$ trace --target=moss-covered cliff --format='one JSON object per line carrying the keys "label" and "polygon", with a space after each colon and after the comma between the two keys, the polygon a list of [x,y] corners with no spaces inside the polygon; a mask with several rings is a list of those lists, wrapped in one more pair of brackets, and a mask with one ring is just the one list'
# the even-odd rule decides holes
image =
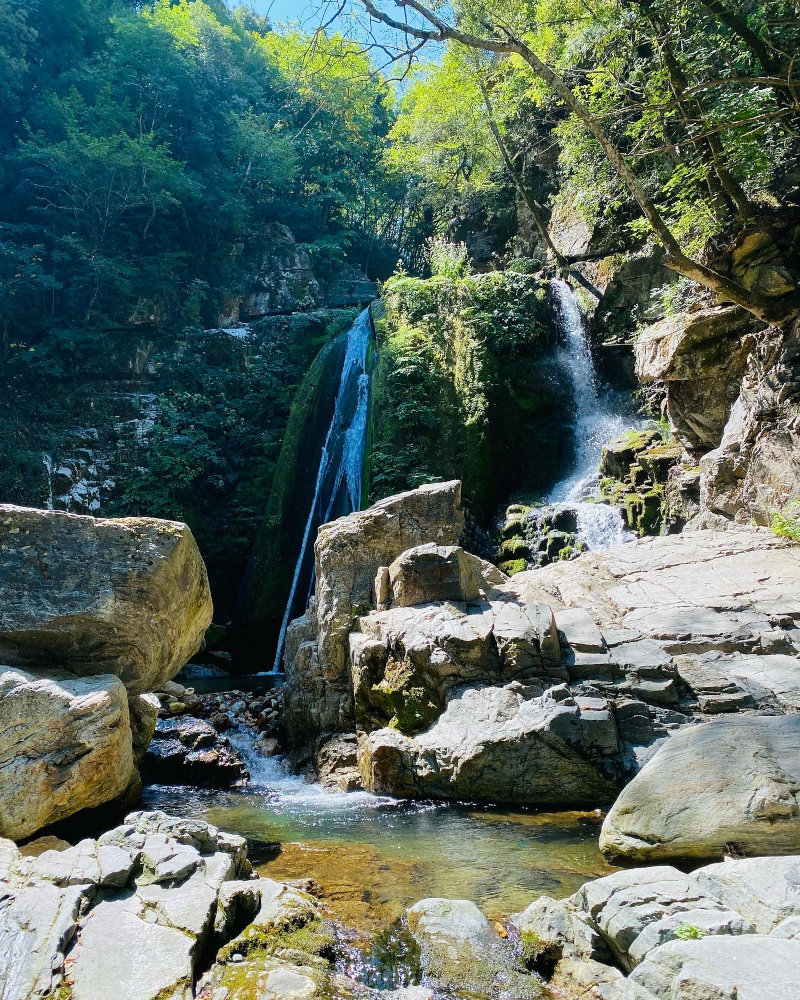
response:
{"label": "moss-covered cliff", "polygon": [[499,501],[514,490],[543,488],[554,480],[570,445],[562,425],[569,411],[568,389],[562,385],[562,371],[552,355],[556,337],[549,315],[546,284],[536,277],[507,271],[458,278],[437,276],[427,279],[398,276],[385,283],[383,302],[375,309],[378,359],[374,380],[368,472],[371,500],[433,480],[462,478],[465,499],[477,521],[485,521]]}

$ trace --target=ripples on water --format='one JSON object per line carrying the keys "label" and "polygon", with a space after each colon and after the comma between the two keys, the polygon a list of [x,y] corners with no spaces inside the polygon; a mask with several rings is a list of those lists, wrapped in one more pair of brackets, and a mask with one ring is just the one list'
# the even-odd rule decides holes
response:
{"label": "ripples on water", "polygon": [[256,845],[254,852],[261,874],[277,879],[313,878],[322,888],[324,896],[342,918],[367,932],[385,928],[413,903],[428,896],[473,899],[490,917],[519,911],[540,895],[565,896],[588,879],[612,871],[598,851],[598,815],[574,812],[548,813],[504,811],[467,805],[398,800],[362,792],[330,793],[289,773],[280,758],[263,758],[253,749],[249,733],[234,730],[232,740],[244,754],[253,777],[246,787],[228,790],[205,790],[179,786],[149,786],[143,795],[146,807],[202,818],[222,828],[242,834]]}

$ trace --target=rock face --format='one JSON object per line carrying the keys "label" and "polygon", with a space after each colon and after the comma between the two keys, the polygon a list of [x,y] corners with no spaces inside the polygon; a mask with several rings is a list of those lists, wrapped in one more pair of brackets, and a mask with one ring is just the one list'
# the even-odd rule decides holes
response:
{"label": "rock face", "polygon": [[60,667],[80,675],[115,674],[133,695],[152,690],[174,676],[197,649],[211,620],[212,606],[205,567],[191,533],[185,524],[142,518],[111,520],[2,505],[0,509],[0,662],[19,667]]}
{"label": "rock face", "polygon": [[748,335],[757,325],[750,314],[737,306],[717,306],[669,317],[646,329],[636,344],[636,369],[639,379],[644,382],[661,381],[667,384],[667,413],[676,436],[689,453],[704,452],[715,446],[719,441],[744,372],[746,357],[754,342]]}
{"label": "rock face", "polygon": [[9,668],[0,668],[0,836],[20,840],[79,809],[97,806],[121,796],[136,778],[126,689],[116,677],[105,675],[83,678],[64,676],[59,679]]}
{"label": "rock face", "polygon": [[800,714],[782,717],[754,716],[722,720],[680,731],[662,746],[644,768],[622,792],[604,822],[600,843],[603,852],[641,861],[674,858],[721,856],[727,846],[748,854],[800,853]]}
{"label": "rock face", "polygon": [[463,530],[463,514],[460,509],[460,482],[429,485],[384,500],[370,508],[322,526],[315,545],[316,584],[314,601],[306,616],[291,625],[286,642],[285,728],[290,741],[301,744],[322,731],[353,729],[353,705],[346,641],[355,615],[372,606],[374,581],[380,566],[388,566],[406,550],[432,541],[439,545],[456,545]]}
{"label": "rock face", "polygon": [[800,997],[800,982],[792,965],[800,956],[795,922],[800,914],[800,898],[794,888],[800,875],[800,858],[742,859],[706,866],[688,875],[668,865],[624,871],[588,883],[562,902],[544,896],[514,918],[530,963],[568,995],[599,996],[609,1000],[714,1000],[737,998]]}

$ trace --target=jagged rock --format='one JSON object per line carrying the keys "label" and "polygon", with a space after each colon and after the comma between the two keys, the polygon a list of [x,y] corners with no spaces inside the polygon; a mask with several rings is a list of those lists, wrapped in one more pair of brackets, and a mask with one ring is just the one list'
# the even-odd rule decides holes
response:
{"label": "jagged rock", "polygon": [[243,760],[227,739],[221,736],[211,724],[203,720],[188,716],[181,716],[176,718],[161,719],[157,722],[152,740],[143,759],[143,766],[152,782],[163,784],[187,784],[216,787],[226,787],[247,777],[247,770]]}
{"label": "jagged rock", "polygon": [[149,746],[156,728],[160,706],[159,698],[155,694],[149,693],[135,696],[129,699],[129,715],[131,728],[134,757],[138,764],[141,760]]}
{"label": "jagged rock", "polygon": [[525,1000],[540,996],[539,983],[530,977],[517,962],[510,944],[495,933],[488,921],[475,904],[467,900],[431,898],[421,900],[408,910],[406,916],[408,926],[420,949],[420,959],[425,981],[439,987],[483,995],[494,995],[499,988],[508,1000]]}
{"label": "jagged rock", "polygon": [[175,819],[160,813],[136,813],[128,816],[124,825],[107,832],[97,841],[87,840],[64,850],[49,850],[34,858],[6,851],[0,907],[0,996],[5,1000],[32,1000],[39,997],[68,995],[76,1000],[101,1000],[113,995],[143,1000],[189,1000],[194,994],[192,986],[198,962],[213,930],[219,905],[224,907],[223,887],[249,872],[243,840],[199,821]]}
{"label": "jagged rock", "polygon": [[328,791],[345,792],[360,790],[362,786],[357,753],[357,740],[355,734],[341,734],[324,741],[315,753],[314,764],[319,784]]}
{"label": "jagged rock", "polygon": [[184,524],[145,518],[112,520],[0,505],[0,662],[23,667],[57,665],[79,675],[117,674],[132,696],[154,689],[175,675],[200,645],[204,632],[211,620],[212,606],[205,567],[190,531]]}
{"label": "jagged rock", "polygon": [[448,693],[465,684],[489,684],[514,677],[548,677],[560,679],[558,641],[551,611],[543,605],[480,601],[467,608],[448,603],[409,608],[400,607],[362,617],[359,621],[360,632],[350,633],[350,643],[356,722],[368,729],[389,723],[404,732],[413,732],[432,722],[442,712]]}
{"label": "jagged rock", "polygon": [[345,731],[353,729],[353,704],[347,645],[354,614],[372,607],[374,581],[380,566],[388,566],[407,549],[431,542],[441,545],[457,545],[464,526],[463,513],[460,509],[461,484],[455,481],[430,485],[386,499],[363,511],[341,518],[320,528],[315,546],[316,584],[314,603],[305,616],[292,625],[287,634],[285,660],[285,730],[291,743],[301,744],[323,731]]}
{"label": "jagged rock", "polygon": [[748,353],[754,344],[751,334],[757,324],[749,313],[737,306],[715,306],[688,313],[681,313],[662,320],[645,330],[637,340],[635,348],[637,376],[644,382],[661,380],[667,383],[667,411],[674,434],[689,452],[704,452],[718,445],[732,405],[738,393]]}
{"label": "jagged rock", "polygon": [[800,942],[752,935],[742,937],[712,936],[697,940],[671,941],[650,953],[647,959],[633,973],[626,984],[623,1000],[772,1000],[778,996],[783,1000],[800,1000],[800,982],[796,973],[800,960]]}
{"label": "jagged rock", "polygon": [[0,835],[22,840],[49,824],[87,808],[91,808],[120,797],[134,781],[135,773],[126,689],[115,676],[53,678],[12,668],[0,668]]}
{"label": "jagged rock", "polygon": [[668,739],[620,795],[603,824],[599,845],[605,853],[637,860],[721,856],[727,845],[748,853],[790,854],[800,852],[800,715],[781,717],[737,717],[685,729]]}
{"label": "jagged rock", "polygon": [[467,688],[453,697],[434,725],[414,738],[389,727],[364,735],[359,748],[359,760],[364,787],[373,792],[401,796],[541,804],[595,805],[613,800],[617,788],[602,770],[603,752],[618,752],[615,722],[608,710],[583,712],[564,686],[539,697],[516,682],[501,688]]}
{"label": "jagged rock", "polygon": [[[550,980],[552,986],[572,990],[577,995],[596,986],[599,996],[612,1000],[652,1000],[654,994],[638,992],[651,974],[648,970],[660,964],[664,949],[703,942],[716,942],[729,941],[728,950],[734,955],[736,945],[745,953],[762,934],[788,940],[794,922],[800,915],[800,897],[792,890],[800,869],[799,858],[765,858],[731,861],[708,866],[688,875],[668,865],[622,871],[587,883],[569,898],[558,901],[543,896],[511,919],[521,934],[523,949],[531,966]],[[679,992],[693,981],[680,972],[685,955],[674,969],[673,979],[654,995],[658,999],[678,997],[728,998],[749,993]],[[764,983],[773,986],[769,970],[764,969]],[[620,974],[618,967],[633,972],[626,981]],[[778,989],[784,984],[778,975]]]}

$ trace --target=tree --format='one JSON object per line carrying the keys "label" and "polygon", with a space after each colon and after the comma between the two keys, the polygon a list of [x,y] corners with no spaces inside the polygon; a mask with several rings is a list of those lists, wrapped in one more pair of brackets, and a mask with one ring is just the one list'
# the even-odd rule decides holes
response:
{"label": "tree", "polygon": [[[634,200],[646,221],[665,249],[665,265],[725,299],[742,306],[763,321],[785,323],[800,313],[800,294],[794,293],[774,300],[755,294],[734,280],[685,252],[644,180],[639,176],[626,153],[615,140],[602,117],[594,114],[579,88],[570,84],[565,76],[537,53],[536,34],[527,20],[525,5],[474,3],[470,0],[455,5],[452,19],[448,20],[438,5],[431,6],[417,0],[358,0],[373,20],[420,43],[429,42],[448,42],[475,49],[521,59],[535,75],[591,135]],[[699,134],[702,139],[706,130],[719,131],[716,123],[707,121]],[[383,7],[398,11],[396,17]]]}

